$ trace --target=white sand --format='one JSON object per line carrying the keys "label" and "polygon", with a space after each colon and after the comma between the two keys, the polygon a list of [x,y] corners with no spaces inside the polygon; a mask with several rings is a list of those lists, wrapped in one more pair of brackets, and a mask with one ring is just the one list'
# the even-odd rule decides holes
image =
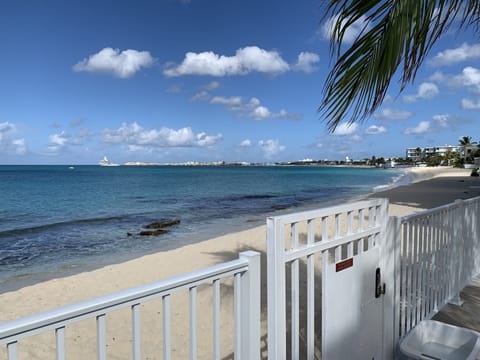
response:
{"label": "white sand", "polygon": [[[145,256],[126,262],[63,278],[55,279],[25,287],[19,290],[0,295],[0,322],[15,319],[50,309],[144,284],[237,258],[240,251],[256,250],[265,255],[266,243],[266,226],[261,226],[256,228],[215,238],[168,251]],[[150,304],[142,307],[142,336],[144,340],[143,359],[161,359],[161,303],[155,301]],[[121,311],[107,320],[107,337],[108,353],[111,359],[130,359],[130,316],[126,311]],[[174,359],[188,358],[188,293],[172,298],[172,355]],[[67,329],[67,347],[70,351],[68,359],[84,359],[95,358],[95,335],[94,321]],[[198,295],[199,329],[199,358],[208,358],[207,354],[211,348],[210,340],[211,324],[211,301],[210,290],[201,290]],[[222,354],[227,357],[231,352],[231,343],[232,323],[231,319],[232,301],[230,295],[222,299]],[[38,337],[37,345],[26,345],[23,359],[31,359],[42,358],[53,351],[55,341],[52,335]],[[412,168],[417,180],[442,176],[462,176],[469,175],[469,171],[453,169]],[[409,206],[391,205],[389,214],[402,216],[422,209]],[[3,348],[0,352],[0,360],[6,357]],[[262,334],[265,335],[265,321],[262,325]],[[223,289],[229,289],[229,284],[225,283]]]}

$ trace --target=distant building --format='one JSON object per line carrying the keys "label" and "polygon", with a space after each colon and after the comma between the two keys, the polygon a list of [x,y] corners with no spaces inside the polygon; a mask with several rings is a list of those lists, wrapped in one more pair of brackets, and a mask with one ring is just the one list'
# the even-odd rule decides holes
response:
{"label": "distant building", "polygon": [[428,147],[420,148],[421,147],[413,148],[406,148],[406,157],[415,161],[420,161],[432,155],[437,155],[446,156],[444,155],[450,152],[453,153],[461,153],[464,147],[460,146],[443,145],[443,146]]}

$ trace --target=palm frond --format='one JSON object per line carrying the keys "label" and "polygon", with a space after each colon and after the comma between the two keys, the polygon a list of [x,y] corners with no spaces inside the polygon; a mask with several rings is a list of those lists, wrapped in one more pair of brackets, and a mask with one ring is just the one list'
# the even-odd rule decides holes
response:
{"label": "palm frond", "polygon": [[[336,15],[336,21],[333,27],[330,45],[331,56],[336,60],[326,80],[323,91],[324,95],[323,102],[318,109],[327,122],[328,129],[333,131],[340,122],[344,120],[347,113],[351,116],[348,122],[364,121],[373,114],[383,101],[393,77],[402,62],[401,91],[409,83],[414,81],[417,71],[435,42],[449,27],[454,19],[460,18],[460,27],[478,26],[480,18],[480,1],[440,0],[330,0],[325,17]],[[345,50],[342,41],[348,28],[361,18],[366,18],[369,28],[365,27],[353,44]]]}

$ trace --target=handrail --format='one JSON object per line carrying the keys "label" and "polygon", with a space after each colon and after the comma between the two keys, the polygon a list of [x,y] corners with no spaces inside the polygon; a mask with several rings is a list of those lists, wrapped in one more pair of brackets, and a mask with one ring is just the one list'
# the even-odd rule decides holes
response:
{"label": "handrail", "polygon": [[142,301],[159,297],[164,293],[177,291],[183,288],[197,285],[210,279],[221,278],[237,273],[243,272],[248,270],[248,260],[244,258],[240,258],[235,260],[171,278],[125,290],[93,299],[65,306],[52,310],[14,320],[0,324],[0,344],[11,343],[45,330],[57,328],[82,319],[93,317],[100,314],[121,308],[140,303]]}
{"label": "handrail", "polygon": [[454,209],[459,207],[463,204],[467,204],[475,202],[480,200],[480,196],[478,197],[470,198],[465,200],[459,199],[452,203],[446,204],[435,208],[429,209],[424,210],[419,212],[407,215],[401,217],[402,222],[406,222],[412,220],[439,213],[443,211],[448,210]]}

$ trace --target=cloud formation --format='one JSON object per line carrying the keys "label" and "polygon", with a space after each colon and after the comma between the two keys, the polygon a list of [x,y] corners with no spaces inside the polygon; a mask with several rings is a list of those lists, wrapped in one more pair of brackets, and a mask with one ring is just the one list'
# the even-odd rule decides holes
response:
{"label": "cloud formation", "polygon": [[248,139],[246,139],[242,141],[239,145],[241,147],[245,147],[243,148],[250,147],[252,146],[252,142]]}
{"label": "cloud formation", "polygon": [[70,145],[74,146],[83,145],[83,140],[80,138],[86,138],[92,136],[91,130],[87,129],[83,129],[79,131],[79,137],[73,137],[68,133],[64,131],[57,133],[49,135],[49,143],[47,146],[48,150],[53,153],[58,153],[66,150]]}
{"label": "cloud formation", "polygon": [[404,120],[408,119],[412,116],[411,112],[388,108],[385,108],[380,111],[375,112],[373,116],[374,118],[387,121],[390,120]]}
{"label": "cloud formation", "polygon": [[468,120],[457,116],[452,116],[448,114],[438,114],[432,116],[432,121],[423,121],[419,122],[417,126],[410,128],[405,129],[404,134],[411,135],[419,135],[429,133],[437,132],[449,129],[455,131],[464,123],[468,122]]}
{"label": "cloud formation", "polygon": [[365,131],[365,134],[370,135],[376,135],[384,133],[387,131],[386,127],[382,126],[372,125]]}
{"label": "cloud formation", "polygon": [[132,77],[136,73],[143,68],[151,67],[154,64],[155,60],[148,51],[139,51],[130,49],[122,51],[108,47],[84,59],[72,67],[75,72],[84,72],[103,73],[112,75],[118,78],[124,79]]}
{"label": "cloud formation", "polygon": [[430,82],[424,82],[419,85],[418,89],[416,94],[404,96],[404,101],[409,103],[414,102],[420,99],[431,99],[436,96],[440,93],[438,87],[434,83]]}
{"label": "cloud formation", "polygon": [[426,133],[431,132],[431,128],[430,123],[429,121],[421,121],[416,127],[410,128],[405,129],[404,134],[410,135],[413,134],[422,134]]}
{"label": "cloud formation", "polygon": [[187,52],[184,59],[181,64],[168,64],[163,73],[168,77],[175,77],[189,75],[199,75],[219,77],[239,75],[244,75],[255,72],[271,75],[277,75],[288,71],[292,69],[297,71],[312,72],[316,70],[314,64],[319,61],[318,55],[308,52],[303,52],[299,54],[297,62],[291,66],[285,61],[277,51],[273,50],[269,51],[255,46],[247,46],[249,47],[239,48],[233,56],[220,55],[210,51],[197,53],[193,52]]}
{"label": "cloud formation", "polygon": [[317,63],[321,60],[317,54],[309,52],[302,52],[298,55],[298,59],[296,63],[292,66],[293,70],[297,71],[301,71],[307,73],[311,73],[317,70],[318,68],[313,65]]}
{"label": "cloud formation", "polygon": [[480,58],[480,44],[471,45],[464,43],[456,48],[444,50],[436,54],[430,63],[434,66],[445,66],[450,65],[461,62]]}
{"label": "cloud formation", "polygon": [[22,155],[26,154],[27,150],[26,141],[22,138],[15,138],[15,134],[17,130],[15,125],[9,122],[0,123],[0,153],[5,153],[17,155]]}
{"label": "cloud formation", "polygon": [[260,140],[258,144],[260,147],[263,153],[265,158],[270,159],[274,158],[275,157],[279,154],[286,149],[286,147],[280,144],[278,140],[268,139],[270,140]]}
{"label": "cloud formation", "polygon": [[[353,43],[360,34],[364,31],[368,31],[371,27],[367,21],[367,19],[365,16],[361,16],[358,20],[347,28],[344,34],[343,43],[349,44]],[[335,15],[327,20],[322,27],[322,35],[325,40],[330,40],[332,36],[334,26],[338,19],[338,15]],[[344,24],[346,21],[344,19]]]}
{"label": "cloud formation", "polygon": [[178,147],[208,147],[213,146],[219,141],[223,139],[223,134],[209,135],[203,132],[195,134],[190,127],[187,127],[176,130],[164,127],[160,129],[143,129],[137,122],[130,124],[124,123],[117,129],[104,129],[102,138],[103,142],[111,144],[123,144],[128,145],[131,150],[138,150],[139,147],[160,148],[169,147],[173,148]]}
{"label": "cloud formation", "polygon": [[360,126],[356,123],[349,123],[345,122],[340,124],[336,127],[336,128],[334,132],[332,132],[332,135],[341,136],[351,135],[355,133],[356,133]]}
{"label": "cloud formation", "polygon": [[465,98],[461,100],[461,106],[463,109],[470,110],[480,110],[480,100],[474,101],[470,99]]}
{"label": "cloud formation", "polygon": [[265,106],[263,106],[258,98],[252,97],[248,102],[244,102],[244,99],[240,96],[225,97],[221,96],[216,96],[210,99],[210,104],[216,104],[225,105],[229,111],[238,112],[239,117],[252,119],[260,121],[271,119],[289,119],[296,120],[300,119],[300,114],[294,113],[290,113],[283,109],[278,112],[273,112]]}

